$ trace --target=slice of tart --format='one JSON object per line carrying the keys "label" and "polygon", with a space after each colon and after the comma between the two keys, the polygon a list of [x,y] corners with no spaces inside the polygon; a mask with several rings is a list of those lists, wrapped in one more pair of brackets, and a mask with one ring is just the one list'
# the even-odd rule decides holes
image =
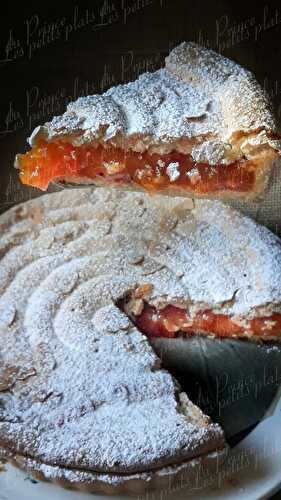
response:
{"label": "slice of tart", "polygon": [[182,43],[172,51],[166,59],[165,68],[152,73],[144,73],[136,81],[111,88],[103,94],[83,97],[68,105],[66,112],[34,130],[29,140],[32,149],[24,155],[17,155],[16,166],[20,171],[21,182],[46,190],[51,181],[61,181],[69,183],[104,185],[193,197],[257,198],[262,195],[273,164],[279,157],[281,146],[280,138],[267,97],[251,73],[233,62],[212,51],[200,47],[192,43]]}
{"label": "slice of tart", "polygon": [[281,248],[279,239],[262,227],[217,201],[191,200],[109,190],[76,189],[44,196],[11,209],[0,218],[0,454],[37,477],[88,491],[108,493],[141,493],[147,489],[170,486],[182,476],[185,484],[194,483],[198,474],[215,467],[217,473],[227,449],[222,428],[211,421],[189,400],[169,373],[163,369],[146,336],[185,334],[250,338],[254,340],[281,339]]}

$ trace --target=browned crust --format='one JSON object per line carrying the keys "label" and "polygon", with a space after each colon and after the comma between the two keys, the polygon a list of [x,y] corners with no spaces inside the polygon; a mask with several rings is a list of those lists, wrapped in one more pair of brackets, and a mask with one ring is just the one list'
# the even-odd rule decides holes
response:
{"label": "browned crust", "polygon": [[[134,220],[134,228],[126,227],[126,233],[135,244],[138,236],[142,238],[149,237],[147,225],[155,224],[153,233],[157,244],[162,233],[169,236],[170,242],[172,242],[173,231],[172,226],[165,226],[171,214],[178,210],[180,214],[184,208],[184,218],[188,218],[188,203],[176,200],[169,200],[169,208],[159,196],[159,204],[153,205],[157,202],[144,195],[139,195],[139,202],[135,207],[135,196],[115,193],[104,190],[93,191],[85,190],[46,195],[39,200],[29,202],[16,207],[1,217],[1,227],[11,238],[10,244],[17,246],[23,237],[22,243],[31,242],[33,231],[43,231],[46,236],[46,222],[48,228],[47,232],[53,234],[56,225],[55,220],[60,224],[64,221],[63,215],[67,215],[66,219],[71,221],[71,228],[84,219],[91,213],[101,216],[106,217],[106,212],[112,210],[108,216],[111,222],[111,233],[123,236],[112,240],[112,244],[108,245],[107,251],[110,259],[110,265],[113,273],[109,279],[109,286],[116,270],[120,273],[120,260],[114,261],[125,234],[119,232],[123,229],[120,217],[122,212],[130,224]],[[262,269],[266,274],[266,281],[269,277],[270,294],[280,285],[280,279],[276,278],[276,267],[273,263],[279,262],[280,252],[278,243],[277,253],[273,253],[273,244],[276,243],[275,238],[269,233],[234,211],[225,207],[219,203],[194,201],[194,214],[198,220],[202,220],[202,213],[206,215],[211,225],[216,221],[220,221],[221,216],[228,230],[237,232],[237,228],[244,228],[239,239],[239,246],[242,240],[241,254],[243,260],[247,254],[243,254],[245,245],[251,251],[257,246],[257,253],[266,251],[270,257],[267,267],[263,265],[253,268],[255,278]],[[170,293],[174,282],[171,277],[166,285],[165,280],[156,286],[157,296],[162,294],[165,289]],[[88,239],[85,244],[85,249],[90,256],[96,251],[95,244],[92,248]],[[224,263],[223,258],[227,253],[224,245],[223,252],[219,251],[221,271],[223,272]],[[95,218],[93,232],[97,231],[97,238],[102,239],[98,231],[99,219]],[[12,351],[16,346],[10,331],[6,338],[10,342]],[[154,283],[154,274],[149,277],[142,278],[142,282]],[[14,446],[19,445],[19,436],[12,436],[7,437],[14,439]],[[217,284],[220,291],[225,285],[227,292],[228,278],[226,282]],[[28,292],[29,278],[21,289]],[[240,268],[231,266],[235,278]],[[20,232],[15,235],[9,231],[15,226]],[[213,449],[224,444],[220,441],[215,441]],[[265,303],[271,303],[274,296],[269,295]],[[52,213],[58,215],[57,211],[60,215],[59,219],[50,217]],[[185,228],[183,239],[189,236]],[[208,261],[206,276],[208,276],[210,270]],[[209,260],[213,250],[212,246],[208,255]],[[201,449],[203,453],[209,454],[209,450]],[[11,459],[19,455],[16,453],[12,453]],[[21,384],[27,387],[27,382],[18,382]],[[188,296],[186,287],[183,297]],[[103,250],[101,257],[104,261],[105,255]],[[134,286],[135,281],[131,281],[130,288]],[[171,266],[171,256],[167,257]],[[0,446],[4,447],[4,437]],[[187,275],[195,274],[189,272],[186,268]],[[93,209],[94,202],[99,204]],[[148,209],[139,211],[139,207]],[[212,238],[218,238],[215,232]],[[209,242],[215,241],[209,236]],[[61,246],[58,252],[64,252]],[[130,273],[127,267],[126,276]],[[265,277],[261,274],[262,283]],[[157,459],[156,465],[161,466]],[[236,227],[231,227],[235,221]],[[50,266],[46,272],[50,273]],[[34,322],[34,315],[30,317]],[[177,267],[172,271],[176,273]],[[46,255],[50,252],[47,248]],[[173,249],[176,253],[176,245]],[[255,280],[249,283],[255,284]],[[73,236],[75,242],[77,237]],[[117,474],[122,475],[118,470]],[[234,286],[233,290],[238,289]]]}
{"label": "browned crust", "polygon": [[72,469],[63,467],[49,466],[19,454],[13,454],[2,448],[0,443],[0,457],[8,460],[16,467],[30,474],[37,480],[42,481],[50,482],[64,488],[90,493],[97,493],[109,495],[123,494],[136,495],[144,494],[148,491],[159,490],[170,490],[178,485],[179,489],[183,487],[188,487],[201,488],[200,480],[211,475],[215,478],[219,473],[222,466],[227,457],[228,451],[228,447],[214,451],[205,455],[178,464],[173,466],[163,468],[153,471],[149,471],[141,474],[121,475],[115,474],[110,476],[106,471],[104,474],[90,471],[84,471],[77,469]]}

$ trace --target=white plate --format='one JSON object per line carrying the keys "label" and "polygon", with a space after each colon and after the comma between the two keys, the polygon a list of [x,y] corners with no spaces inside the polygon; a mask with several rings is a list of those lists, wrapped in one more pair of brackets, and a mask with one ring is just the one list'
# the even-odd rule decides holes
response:
{"label": "white plate", "polygon": [[[191,492],[184,488],[180,487],[174,491],[165,491],[158,494],[154,494],[138,497],[138,500],[184,500],[187,496],[192,499],[201,500],[213,499],[218,500],[222,499],[226,500],[259,500],[267,498],[281,487],[281,400],[279,400],[273,414],[264,420],[238,445],[232,449],[228,462],[220,477],[211,478],[207,481],[210,485],[202,490],[202,481],[199,477],[200,490]],[[5,472],[0,473],[0,500],[98,500],[108,498],[100,495],[91,495],[73,491],[65,490],[49,483],[32,483],[26,474],[8,465]],[[118,500],[126,497],[112,497]]]}

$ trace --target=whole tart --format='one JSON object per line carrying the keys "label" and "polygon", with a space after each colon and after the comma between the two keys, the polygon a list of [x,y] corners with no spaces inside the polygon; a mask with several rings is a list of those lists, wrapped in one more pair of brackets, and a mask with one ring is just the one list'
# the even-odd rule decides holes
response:
{"label": "whole tart", "polygon": [[280,157],[281,146],[280,135],[267,96],[252,74],[234,62],[210,50],[200,47],[193,43],[183,43],[169,53],[164,68],[154,72],[142,74],[133,82],[113,87],[101,95],[82,97],[68,105],[67,110],[63,115],[54,117],[52,121],[36,128],[29,139],[32,149],[24,155],[17,155],[16,167],[20,169],[20,179],[24,183],[46,190],[51,181],[60,181],[81,184],[110,185],[125,189],[142,190],[194,197],[257,199],[262,196],[273,165]]}
{"label": "whole tart", "polygon": [[0,218],[0,454],[37,477],[87,491],[110,493],[140,493],[150,488],[170,487],[180,476],[194,483],[199,470],[218,468],[227,448],[221,426],[213,423],[188,398],[170,374],[163,369],[149,342],[148,335],[174,336],[181,334],[229,335],[257,339],[280,338],[281,330],[280,300],[281,294],[281,249],[279,240],[267,230],[219,202],[155,196],[104,190],[83,189],[50,194],[11,209]]}

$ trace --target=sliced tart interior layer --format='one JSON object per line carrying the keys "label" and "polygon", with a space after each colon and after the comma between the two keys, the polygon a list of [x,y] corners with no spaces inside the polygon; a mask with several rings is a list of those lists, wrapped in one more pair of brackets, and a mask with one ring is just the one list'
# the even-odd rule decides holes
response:
{"label": "sliced tart interior layer", "polygon": [[75,182],[97,182],[136,186],[140,186],[149,191],[161,191],[167,189],[167,187],[182,188],[192,192],[204,194],[220,191],[228,191],[247,192],[251,191],[255,183],[255,167],[252,161],[242,160],[226,165],[221,164],[213,165],[195,162],[190,155],[174,152],[164,155],[134,152],[112,147],[106,148],[100,145],[90,143],[76,147],[69,143],[63,142],[42,142],[24,155],[19,155],[17,159],[17,166],[20,170],[20,177],[22,182],[45,190],[51,181],[57,179]]}
{"label": "sliced tart interior layer", "polygon": [[201,334],[212,335],[219,337],[258,337],[262,339],[273,338],[281,338],[281,314],[275,313],[270,316],[258,317],[253,319],[236,321],[231,317],[223,314],[217,314],[210,310],[199,311],[193,318],[189,315],[187,310],[169,304],[165,308],[158,310],[153,306],[146,303],[143,304],[141,312],[137,315],[133,313],[129,302],[124,301],[118,306],[122,309],[129,315],[134,323],[142,332],[151,337],[175,337],[182,333],[190,335],[201,333]]}

